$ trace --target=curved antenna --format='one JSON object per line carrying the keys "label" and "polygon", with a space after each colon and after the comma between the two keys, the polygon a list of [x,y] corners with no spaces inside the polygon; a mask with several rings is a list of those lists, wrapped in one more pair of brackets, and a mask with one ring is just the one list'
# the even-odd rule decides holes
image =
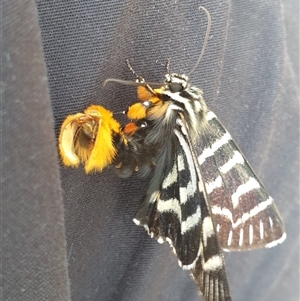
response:
{"label": "curved antenna", "polygon": [[204,11],[207,17],[207,27],[205,37],[202,48],[201,52],[198,59],[196,63],[192,69],[187,75],[190,76],[192,74],[199,64],[199,63],[205,52],[206,47],[209,36],[211,25],[211,18],[210,14],[207,10],[207,9],[202,6],[201,6],[197,9]]}

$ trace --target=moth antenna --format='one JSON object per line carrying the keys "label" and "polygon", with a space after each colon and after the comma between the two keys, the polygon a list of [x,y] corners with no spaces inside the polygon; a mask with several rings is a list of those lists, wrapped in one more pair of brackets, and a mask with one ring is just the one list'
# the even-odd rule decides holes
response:
{"label": "moth antenna", "polygon": [[124,80],[112,78],[107,78],[103,83],[103,87],[105,87],[108,82],[114,82],[119,83],[124,85],[135,86],[140,85],[136,82],[135,82]]}
{"label": "moth antenna", "polygon": [[129,69],[138,80],[140,83],[146,82],[145,81],[145,79],[137,74],[134,70],[129,62],[129,59],[127,59],[126,62],[126,64]]}
{"label": "moth antenna", "polygon": [[211,25],[211,18],[210,14],[207,9],[202,6],[201,6],[197,9],[204,11],[207,17],[207,27],[205,36],[201,52],[198,59],[196,63],[192,69],[187,75],[190,76],[194,71],[197,67],[205,52],[206,47],[209,36]]}
{"label": "moth antenna", "polygon": [[150,85],[156,87],[161,87],[162,85],[162,83],[154,82],[135,82],[131,81],[123,80],[113,78],[109,78],[105,80],[103,84],[103,88],[108,82],[115,82],[123,85],[136,86],[143,86]]}

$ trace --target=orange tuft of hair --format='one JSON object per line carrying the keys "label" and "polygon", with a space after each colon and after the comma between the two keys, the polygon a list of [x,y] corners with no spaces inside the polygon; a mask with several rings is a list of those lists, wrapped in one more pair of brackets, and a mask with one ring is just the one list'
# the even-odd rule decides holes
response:
{"label": "orange tuft of hair", "polygon": [[95,139],[94,147],[89,158],[88,159],[85,164],[85,169],[86,173],[93,171],[102,171],[107,165],[111,164],[117,152],[113,143],[113,135],[120,132],[120,124],[112,117],[112,113],[104,108],[100,106],[96,105],[92,105],[85,110],[85,114],[94,114],[96,111],[100,116],[99,124],[98,128],[98,132]]}
{"label": "orange tuft of hair", "polygon": [[130,123],[126,124],[123,128],[123,133],[127,135],[131,136],[135,133],[138,128],[138,126],[134,123]]}
{"label": "orange tuft of hair", "polygon": [[152,96],[153,98],[153,94],[144,86],[138,86],[137,89],[137,95],[139,100],[144,101],[149,100]]}
{"label": "orange tuft of hair", "polygon": [[100,171],[111,163],[116,155],[116,151],[113,140],[115,135],[120,133],[120,124],[112,117],[112,113],[101,106],[97,105],[92,105],[83,112],[68,116],[64,121],[61,127],[58,144],[60,154],[63,164],[67,166],[76,167],[81,163],[85,164],[85,169],[86,173],[93,171]]}
{"label": "orange tuft of hair", "polygon": [[126,113],[127,117],[130,119],[138,120],[142,119],[146,117],[147,109],[147,107],[142,103],[139,102],[135,103],[129,107]]}

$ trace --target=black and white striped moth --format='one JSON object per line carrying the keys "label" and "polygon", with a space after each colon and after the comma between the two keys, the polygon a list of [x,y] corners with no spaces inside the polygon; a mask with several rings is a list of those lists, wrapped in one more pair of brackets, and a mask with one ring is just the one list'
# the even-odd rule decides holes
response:
{"label": "black and white striped moth", "polygon": [[282,219],[273,201],[236,144],[214,113],[207,108],[200,89],[190,84],[187,76],[167,72],[164,85],[159,88],[151,88],[141,76],[137,76],[139,84],[138,95],[141,101],[130,106],[126,113],[130,119],[142,121],[146,124],[141,149],[150,149],[157,150],[157,154],[153,157],[153,173],[148,190],[134,219],[135,223],[144,227],[150,236],[156,239],[160,243],[167,241],[172,247],[182,268],[189,271],[205,300],[220,301],[231,300],[230,292],[221,248],[225,251],[238,251],[272,247],[284,241],[286,236]]}
{"label": "black and white striped moth", "polygon": [[[126,111],[128,118],[134,121],[143,121],[146,125],[141,149],[157,151],[153,159],[153,174],[141,206],[134,219],[135,223],[144,227],[149,235],[161,243],[167,241],[172,247],[182,268],[188,270],[197,284],[199,291],[206,301],[230,301],[231,297],[221,250],[228,251],[238,251],[272,247],[284,241],[286,236],[282,219],[273,201],[232,138],[213,112],[209,110],[203,98],[202,90],[192,85],[187,76],[169,72],[169,61],[167,65],[167,72],[163,84],[158,88],[152,88],[152,83],[147,83],[143,77],[137,75],[127,61],[128,67],[137,78],[139,102],[132,104]],[[113,81],[126,84],[126,81],[109,79],[105,82]],[[200,56],[193,71],[204,52],[203,48]],[[204,8],[200,7],[206,12],[210,22],[209,14]],[[205,43],[208,37],[209,27],[208,27]]]}

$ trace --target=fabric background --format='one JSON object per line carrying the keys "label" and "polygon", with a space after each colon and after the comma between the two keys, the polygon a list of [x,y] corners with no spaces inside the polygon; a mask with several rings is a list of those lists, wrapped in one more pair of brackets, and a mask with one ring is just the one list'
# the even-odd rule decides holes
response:
{"label": "fabric background", "polygon": [[163,78],[165,58],[171,58],[171,71],[186,73],[193,67],[201,50],[207,21],[204,13],[197,10],[198,5],[206,7],[212,16],[212,26],[205,56],[191,77],[191,82],[203,89],[207,104],[219,117],[229,130],[274,199],[286,223],[287,240],[276,248],[251,252],[226,254],[226,264],[233,300],[256,301],[299,300],[299,157],[299,120],[298,85],[299,81],[298,0],[280,1],[217,0],[205,1],[115,1],[80,0],[76,1],[4,0],[2,7],[2,100],[1,104],[2,136],[1,170],[2,210],[2,296],[5,301],[68,300],[133,301],[137,300],[166,301],[199,300],[195,287],[188,274],[180,269],[174,256],[167,245],[160,245],[149,237],[141,227],[136,227],[132,221],[148,182],[136,178],[120,179],[108,168],[102,174],[85,175],[82,169],[63,168],[57,154],[57,137],[61,123],[68,114],[79,112],[92,103],[100,104],[114,111],[120,111],[137,98],[135,88],[111,83],[103,88],[102,83],[107,77],[134,80],[124,62],[128,57],[135,70],[149,81],[159,81]]}

